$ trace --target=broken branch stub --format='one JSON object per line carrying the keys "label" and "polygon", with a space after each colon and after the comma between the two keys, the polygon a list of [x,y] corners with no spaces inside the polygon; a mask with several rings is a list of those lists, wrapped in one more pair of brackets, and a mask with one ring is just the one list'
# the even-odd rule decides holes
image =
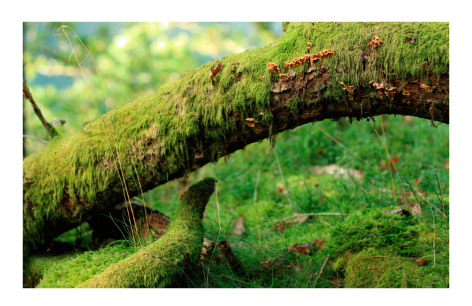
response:
{"label": "broken branch stub", "polygon": [[242,262],[236,257],[228,242],[226,241],[221,241],[217,244],[219,249],[223,254],[231,267],[232,271],[241,277],[245,277],[246,275]]}

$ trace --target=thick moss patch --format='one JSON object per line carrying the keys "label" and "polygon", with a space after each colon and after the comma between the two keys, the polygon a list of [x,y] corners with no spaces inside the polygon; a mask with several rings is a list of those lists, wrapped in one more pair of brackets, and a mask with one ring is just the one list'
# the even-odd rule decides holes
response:
{"label": "thick moss patch", "polygon": [[111,264],[119,262],[135,252],[135,247],[120,245],[114,245],[97,250],[93,252],[86,252],[80,255],[66,257],[61,261],[55,260],[51,263],[51,259],[44,258],[36,259],[44,263],[36,262],[31,264],[37,267],[44,267],[40,273],[43,277],[37,288],[74,288],[79,284],[104,271]]}
{"label": "thick moss patch", "polygon": [[[343,222],[332,229],[331,235],[320,257],[330,254],[333,264],[331,269],[345,274],[344,287],[393,288],[406,288],[447,287],[449,280],[449,246],[443,219],[437,216],[435,225],[427,218],[419,218],[414,216],[406,217],[395,214],[385,214],[385,209],[367,209],[356,212]],[[420,266],[415,262],[419,259],[425,260],[426,264]],[[437,251],[435,256],[433,250]]]}

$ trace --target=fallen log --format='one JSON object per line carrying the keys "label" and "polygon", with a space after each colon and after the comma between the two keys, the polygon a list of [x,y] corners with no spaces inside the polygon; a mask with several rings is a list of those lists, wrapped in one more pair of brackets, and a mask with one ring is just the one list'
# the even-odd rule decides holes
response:
{"label": "fallen log", "polygon": [[[160,88],[156,93],[120,107],[84,126],[81,131],[73,135],[60,135],[52,140],[46,148],[23,159],[23,240],[26,248],[50,243],[52,239],[140,193],[172,180],[186,175],[207,164],[256,142],[269,138],[274,141],[277,134],[310,122],[347,117],[351,120],[371,117],[382,114],[410,115],[449,124],[449,28],[447,23],[289,23],[284,25],[286,33],[272,45],[232,55],[209,63]],[[405,33],[416,33],[414,43],[405,40]],[[209,73],[221,62],[220,70],[210,78]],[[311,47],[309,55],[306,47],[309,41]]]}

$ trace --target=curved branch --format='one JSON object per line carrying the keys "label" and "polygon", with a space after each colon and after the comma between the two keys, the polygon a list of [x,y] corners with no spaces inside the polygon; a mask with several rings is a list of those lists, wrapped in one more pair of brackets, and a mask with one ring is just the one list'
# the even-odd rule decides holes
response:
{"label": "curved branch", "polygon": [[167,233],[151,245],[110,266],[103,272],[78,285],[77,288],[137,288],[141,287],[150,288],[160,288],[168,286],[184,269],[186,265],[194,263],[198,258],[203,245],[204,235],[204,230],[202,222],[203,213],[210,197],[214,191],[216,180],[212,178],[207,178],[193,185],[182,195],[181,200]]}

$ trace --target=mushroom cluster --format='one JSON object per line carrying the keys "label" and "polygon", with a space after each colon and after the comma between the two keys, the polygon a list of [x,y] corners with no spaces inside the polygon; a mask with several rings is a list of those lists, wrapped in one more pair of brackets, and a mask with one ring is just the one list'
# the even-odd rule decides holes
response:
{"label": "mushroom cluster", "polygon": [[380,40],[378,36],[374,36],[371,42],[370,42],[366,45],[370,48],[373,48],[374,49],[381,46],[383,42],[383,41]]}
{"label": "mushroom cluster", "polygon": [[[379,84],[379,83],[371,81],[370,84],[376,89],[380,96],[381,97],[388,97],[392,100],[393,100],[396,93],[397,93],[398,87],[390,86],[386,84],[383,83],[383,82]],[[405,95],[409,95],[409,92],[405,91],[402,91],[402,94]]]}
{"label": "mushroom cluster", "polygon": [[324,57],[329,57],[334,55],[334,50],[330,49],[328,50],[324,50],[311,55],[309,54],[305,54],[300,57],[294,59],[290,62],[284,62],[285,67],[286,69],[290,69],[292,67],[300,66],[303,62],[308,61],[310,61],[310,65],[313,65],[315,61],[321,60]]}
{"label": "mushroom cluster", "polygon": [[276,73],[280,73],[280,70],[277,64],[269,62],[267,64],[268,69],[273,72]]}

